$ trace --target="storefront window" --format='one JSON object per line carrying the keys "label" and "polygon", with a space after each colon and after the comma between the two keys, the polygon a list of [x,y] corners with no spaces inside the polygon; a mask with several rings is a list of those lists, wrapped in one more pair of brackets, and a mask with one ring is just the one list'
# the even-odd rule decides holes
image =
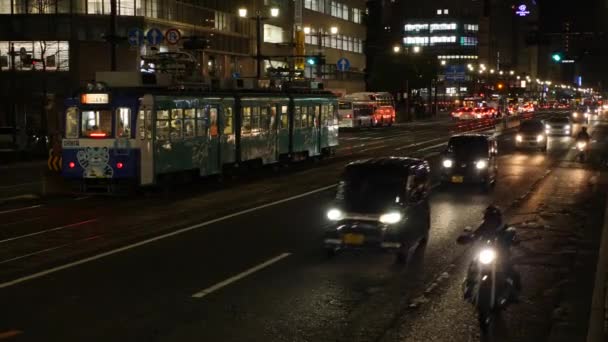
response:
{"label": "storefront window", "polygon": [[[13,44],[16,55],[14,59],[15,63],[15,70],[20,71],[38,70],[41,71],[69,71],[69,43],[66,41],[0,41],[0,67],[3,70],[8,70],[12,68],[10,54],[11,44]],[[24,51],[24,55],[20,54],[20,51]]]}

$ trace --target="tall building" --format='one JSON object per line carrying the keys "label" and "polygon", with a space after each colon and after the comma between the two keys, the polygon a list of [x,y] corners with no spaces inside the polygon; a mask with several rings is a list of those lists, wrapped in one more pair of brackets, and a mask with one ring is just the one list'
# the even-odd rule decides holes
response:
{"label": "tall building", "polygon": [[[365,61],[362,45],[365,38],[364,15],[364,0],[345,0],[339,1],[315,0],[116,0],[116,15],[112,15],[112,0],[0,0],[0,125],[37,128],[61,129],[61,115],[64,99],[95,76],[95,72],[112,70],[113,59],[116,71],[134,71],[160,69],[164,62],[158,56],[174,52],[179,54],[188,53],[196,77],[216,87],[223,87],[238,83],[253,83],[257,78],[266,79],[275,77],[283,71],[294,67],[295,39],[297,30],[308,27],[311,34],[305,37],[307,54],[321,52],[326,55],[326,65],[322,66],[322,72],[316,73],[316,66],[308,66],[306,72],[309,77],[321,77],[326,87],[347,91],[362,90]],[[349,65],[338,70],[337,61],[345,57]],[[332,35],[329,29],[335,25],[339,31]],[[316,35],[318,31],[321,38],[320,48]],[[176,42],[176,30],[182,38]]]}

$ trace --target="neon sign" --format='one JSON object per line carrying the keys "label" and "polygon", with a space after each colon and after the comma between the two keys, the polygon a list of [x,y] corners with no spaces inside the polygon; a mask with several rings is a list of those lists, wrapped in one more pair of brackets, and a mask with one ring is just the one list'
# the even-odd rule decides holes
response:
{"label": "neon sign", "polygon": [[525,17],[529,15],[530,13],[530,12],[525,4],[522,4],[518,6],[516,12],[515,10],[516,15],[520,16],[521,17]]}
{"label": "neon sign", "polygon": [[81,103],[84,104],[108,104],[109,102],[109,95],[107,94],[96,94],[89,93],[85,94],[81,94]]}

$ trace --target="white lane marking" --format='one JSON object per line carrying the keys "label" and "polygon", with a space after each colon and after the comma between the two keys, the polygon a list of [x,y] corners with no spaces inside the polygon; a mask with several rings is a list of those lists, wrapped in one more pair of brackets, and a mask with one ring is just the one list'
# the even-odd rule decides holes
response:
{"label": "white lane marking", "polygon": [[442,146],[447,144],[447,142],[443,142],[443,143],[436,144],[434,145],[419,149],[418,152],[420,152],[428,150]]}
{"label": "white lane marking", "polygon": [[75,241],[60,245],[40,250],[16,257],[13,258],[0,261],[0,264],[3,264],[19,260],[33,256],[49,252],[55,250],[59,249],[76,244],[76,243],[81,242],[87,241],[99,238],[102,235],[98,235],[90,237],[84,239]]}
{"label": "white lane marking", "polygon": [[446,138],[444,137],[440,138],[437,138],[429,140],[419,142],[396,148],[395,150],[397,151],[409,148],[418,146],[424,144],[439,140],[442,140]]}
{"label": "white lane marking", "polygon": [[187,227],[138,242],[112,250],[62,265],[9,281],[0,284],[0,289],[5,288],[30,280],[42,277],[46,275],[54,273],[109,256],[155,242],[161,240],[201,228],[236,217],[266,208],[322,192],[336,187],[336,183],[328,186],[323,187],[304,193],[280,200],[244,210],[218,218]]}
{"label": "white lane marking", "polygon": [[205,289],[198,292],[192,295],[193,298],[197,298],[199,299],[212,293],[235,282],[248,276],[273,264],[291,255],[291,253],[283,253],[265,262],[251,268],[245,271],[225,280]]}
{"label": "white lane marking", "polygon": [[31,185],[37,184],[41,184],[43,182],[39,181],[35,181],[37,182],[31,182],[21,183],[10,185],[4,186],[0,186],[0,189],[7,189],[19,187]]}
{"label": "white lane marking", "polygon": [[4,214],[21,211],[32,209],[33,209],[43,206],[41,205],[36,205],[27,207],[13,209],[2,211],[0,211],[0,214]]}
{"label": "white lane marking", "polygon": [[427,154],[423,157],[425,159],[429,159],[429,158],[442,154],[439,152],[434,152]]}
{"label": "white lane marking", "polygon": [[94,218],[92,219],[91,219],[75,223],[58,227],[48,229],[36,232],[18,236],[4,239],[0,240],[0,244],[29,237],[47,233],[49,232],[56,231],[78,226],[97,221],[98,220]]}
{"label": "white lane marking", "polygon": [[92,196],[80,196],[82,197],[78,197],[73,200],[77,201],[84,200],[89,198]]}

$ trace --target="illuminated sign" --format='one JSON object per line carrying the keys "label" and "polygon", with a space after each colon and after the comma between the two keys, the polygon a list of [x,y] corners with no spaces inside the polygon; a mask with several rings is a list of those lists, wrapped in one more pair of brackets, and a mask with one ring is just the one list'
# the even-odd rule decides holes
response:
{"label": "illuminated sign", "polygon": [[428,45],[429,41],[429,37],[405,37],[404,40],[404,44],[409,45]]}
{"label": "illuminated sign", "polygon": [[562,63],[571,64],[571,63],[575,63],[575,61],[573,60],[562,60]]}
{"label": "illuminated sign", "polygon": [[432,36],[431,38],[430,36],[430,41],[431,45],[433,45],[439,43],[455,43],[457,39],[457,37],[455,36]]}
{"label": "illuminated sign", "polygon": [[525,80],[521,80],[520,83],[520,87],[522,88],[526,88],[527,84]]}
{"label": "illuminated sign", "polygon": [[517,7],[516,14],[517,15],[521,17],[525,17],[529,15],[530,13],[530,12],[525,4],[522,4]]}
{"label": "illuminated sign", "polygon": [[107,94],[100,94],[91,93],[87,94],[82,94],[81,97],[81,103],[84,104],[108,104],[109,102],[109,95]]}
{"label": "illuminated sign", "polygon": [[404,26],[404,30],[407,31],[415,31],[428,30],[429,28],[429,24],[407,24]]}

